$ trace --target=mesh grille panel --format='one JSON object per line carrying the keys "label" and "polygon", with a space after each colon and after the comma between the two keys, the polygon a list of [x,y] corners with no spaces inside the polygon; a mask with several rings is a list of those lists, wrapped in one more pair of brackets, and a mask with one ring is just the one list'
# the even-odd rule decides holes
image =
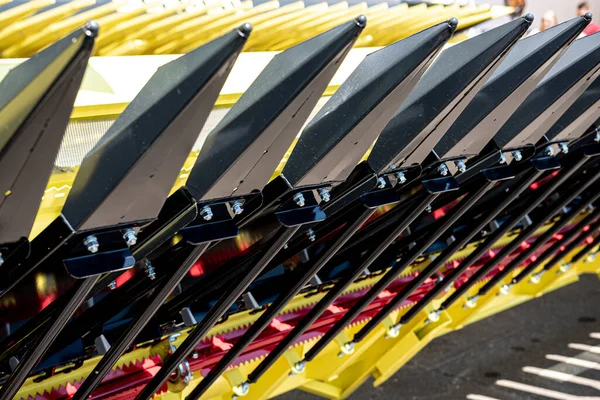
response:
{"label": "mesh grille panel", "polygon": [[85,156],[103,136],[113,124],[116,118],[109,118],[105,119],[85,120],[71,121],[68,125],[58,154],[55,163],[55,167],[63,169],[69,169],[80,165]]}

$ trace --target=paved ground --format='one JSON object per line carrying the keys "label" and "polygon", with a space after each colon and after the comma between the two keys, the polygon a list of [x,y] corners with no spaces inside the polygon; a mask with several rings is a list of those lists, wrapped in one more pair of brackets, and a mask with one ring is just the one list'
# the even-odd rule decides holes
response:
{"label": "paved ground", "polygon": [[[373,388],[370,382],[362,386],[350,399],[355,400],[380,399],[424,399],[515,400],[519,399],[600,400],[600,283],[595,276],[583,276],[580,282],[477,323],[462,330],[437,339],[412,360],[382,387]],[[312,400],[318,397],[297,391],[280,397],[287,400]]]}

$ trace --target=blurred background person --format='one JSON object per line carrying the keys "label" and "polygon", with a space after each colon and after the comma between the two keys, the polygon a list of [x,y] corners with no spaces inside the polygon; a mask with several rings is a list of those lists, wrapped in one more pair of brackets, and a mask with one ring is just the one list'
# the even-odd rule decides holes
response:
{"label": "blurred background person", "polygon": [[[591,14],[591,7],[589,3],[590,2],[584,1],[580,2],[577,6],[577,14],[578,16],[582,16],[587,13],[590,12]],[[600,25],[596,24],[593,20],[586,28],[583,33],[586,35],[589,35],[600,31]]]}
{"label": "blurred background person", "polygon": [[550,10],[545,12],[542,16],[539,26],[539,28],[534,28],[529,30],[526,36],[530,36],[550,28],[554,26],[558,25],[558,19],[555,12],[552,10]]}
{"label": "blurred background person", "polygon": [[526,6],[526,1],[524,0],[505,0],[505,5],[509,6],[514,8],[515,12],[511,15],[513,19],[522,15]]}
{"label": "blurred background person", "polygon": [[540,31],[543,31],[550,28],[555,26],[558,25],[558,19],[555,12],[553,10],[549,10],[543,14],[540,24]]}

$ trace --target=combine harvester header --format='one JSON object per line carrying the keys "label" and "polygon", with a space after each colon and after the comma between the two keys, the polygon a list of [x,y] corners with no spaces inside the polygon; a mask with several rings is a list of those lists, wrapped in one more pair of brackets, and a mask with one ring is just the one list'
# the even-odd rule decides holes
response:
{"label": "combine harvester header", "polygon": [[[600,80],[600,35],[578,38],[593,17],[588,14],[527,37],[534,15],[524,15],[469,38],[464,28],[512,11],[507,8],[410,4],[236,2],[138,5],[78,0],[55,5],[45,0],[0,5],[0,49],[4,57],[31,57],[0,62],[0,321],[7,327],[0,335],[0,399],[199,399],[230,398],[267,399],[297,388],[328,398],[346,398],[372,375],[380,386],[433,338],[577,280],[579,274],[600,272],[594,259],[600,245]],[[181,51],[182,55],[155,55]],[[129,54],[137,57],[101,57]]]}

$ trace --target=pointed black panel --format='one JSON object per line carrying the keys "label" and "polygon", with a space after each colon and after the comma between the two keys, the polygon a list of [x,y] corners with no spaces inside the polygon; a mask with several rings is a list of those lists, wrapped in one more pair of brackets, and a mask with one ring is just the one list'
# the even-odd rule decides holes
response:
{"label": "pointed black panel", "polygon": [[251,29],[250,25],[245,25],[159,68],[155,74],[83,161],[63,210],[63,215],[78,229],[88,229],[153,218],[157,216],[196,140],[240,51],[245,43]]}
{"label": "pointed black panel", "polygon": [[545,136],[551,141],[572,141],[579,138],[590,129],[593,123],[597,121],[600,117],[600,79],[596,79],[575,102],[567,111],[550,129]]}
{"label": "pointed black panel", "polygon": [[369,162],[375,170],[382,171],[392,166],[420,164],[431,151],[440,138],[454,122],[481,87],[493,73],[515,43],[527,31],[533,19],[528,16],[510,22],[445,50],[425,74],[417,86],[398,110],[394,117],[382,132],[369,157]]}
{"label": "pointed black panel", "polygon": [[200,199],[214,199],[246,194],[264,187],[325,90],[329,82],[365,25],[367,19],[361,15],[357,20],[350,21],[276,55],[229,112],[206,139],[197,161],[187,181],[187,187],[194,196]]}
{"label": "pointed black panel", "polygon": [[455,21],[440,24],[368,55],[353,72],[304,130],[284,168],[283,174],[290,183],[298,186],[319,184],[323,182],[344,181],[376,139],[434,59],[441,48],[452,35],[456,26]]}
{"label": "pointed black panel", "polygon": [[98,26],[94,22],[60,40],[32,57],[9,72],[0,85],[0,243],[12,242],[29,235],[57,155],[97,34]]}
{"label": "pointed black panel", "polygon": [[511,117],[498,133],[500,140],[508,136],[516,134],[515,138],[506,143],[506,148],[513,148],[528,144],[536,144],[600,74],[600,35],[596,34],[575,41],[553,68],[521,106]]}
{"label": "pointed black panel", "polygon": [[[479,154],[493,137],[497,145],[507,144],[519,132],[509,128],[505,124],[519,107],[528,97],[560,58],[571,43],[581,32],[589,22],[586,18],[577,18],[519,41],[498,69],[436,146],[435,151],[441,157],[450,157]],[[471,133],[464,137],[465,132]]]}

